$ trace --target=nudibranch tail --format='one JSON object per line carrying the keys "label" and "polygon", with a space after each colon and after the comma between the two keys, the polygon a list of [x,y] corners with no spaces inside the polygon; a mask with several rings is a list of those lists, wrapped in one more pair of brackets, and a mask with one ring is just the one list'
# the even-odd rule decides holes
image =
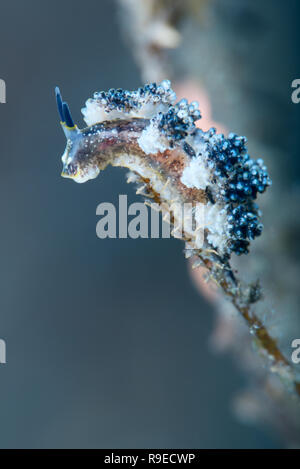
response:
{"label": "nudibranch tail", "polygon": [[[136,175],[134,179],[146,186],[148,194],[158,200],[165,211],[170,211],[174,200],[178,203],[201,203],[205,208],[205,245],[207,249],[212,249],[224,259],[229,258],[232,252],[239,255],[248,252],[250,241],[261,234],[260,212],[255,202],[258,194],[264,192],[271,182],[262,159],[252,160],[247,153],[247,139],[231,133],[226,137],[222,134],[217,134],[213,128],[206,132],[196,127],[195,123],[201,116],[197,102],[190,103],[184,98],[175,104],[176,96],[168,79],[158,84],[148,84],[134,91],[111,89],[107,92],[95,92],[94,97],[86,101],[86,106],[82,111],[87,128],[80,130],[74,125],[68,106],[62,99],[58,87],[55,92],[62,126],[67,138],[67,145],[63,158],[63,176],[71,178],[78,182],[84,182],[97,176],[108,164],[127,167]],[[184,240],[189,243],[189,248],[200,249],[196,239],[185,233]]]}

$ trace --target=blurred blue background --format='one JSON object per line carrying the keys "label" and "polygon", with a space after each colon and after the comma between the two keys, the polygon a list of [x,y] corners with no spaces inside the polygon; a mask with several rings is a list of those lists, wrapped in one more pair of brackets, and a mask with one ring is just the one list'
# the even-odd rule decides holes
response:
{"label": "blurred blue background", "polygon": [[[1,278],[0,313],[0,336],[7,342],[7,365],[0,365],[0,448],[24,447],[123,448],[148,448],[279,447],[281,442],[261,429],[240,424],[232,413],[231,400],[246,383],[229,355],[213,355],[207,344],[214,325],[214,309],[199,295],[189,278],[181,244],[178,240],[101,240],[96,237],[96,206],[103,201],[117,203],[119,194],[128,194],[128,202],[139,200],[133,186],[126,184],[123,170],[111,168],[94,181],[79,186],[60,177],[61,157],[66,141],[60,127],[54,97],[54,86],[59,85],[65,99],[69,102],[75,122],[82,126],[81,108],[94,91],[114,87],[133,89],[141,84],[139,72],[120,33],[115,2],[90,0],[84,2],[65,0],[49,2],[5,0],[1,2],[0,57],[0,75],[7,83],[7,104],[0,104]],[[296,17],[290,35],[290,45],[294,44]],[[293,14],[281,19],[289,27]]]}

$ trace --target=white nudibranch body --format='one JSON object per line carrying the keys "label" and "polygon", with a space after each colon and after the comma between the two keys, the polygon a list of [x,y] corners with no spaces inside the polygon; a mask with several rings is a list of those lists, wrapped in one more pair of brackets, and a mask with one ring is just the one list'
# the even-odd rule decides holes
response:
{"label": "white nudibranch body", "polygon": [[[63,166],[63,176],[81,183],[94,178],[108,165],[128,167],[131,172],[130,180],[140,181],[146,188],[146,193],[160,203],[165,213],[171,212],[171,207],[174,202],[183,204],[190,203],[203,206],[204,218],[198,221],[203,227],[205,235],[205,246],[214,250],[222,257],[229,258],[232,252],[239,254],[247,253],[250,241],[262,233],[262,226],[259,221],[259,213],[255,200],[258,194],[264,192],[271,182],[262,159],[252,160],[248,155],[245,137],[240,137],[232,133],[226,137],[222,134],[217,134],[213,128],[205,132],[195,126],[195,122],[201,118],[197,102],[188,103],[185,98],[176,103],[176,96],[168,79],[158,84],[148,84],[134,91],[111,89],[107,92],[96,92],[92,98],[87,100],[82,112],[88,128],[80,130],[73,123],[68,106],[62,99],[58,88],[56,92],[57,102],[62,126],[67,138],[67,147],[62,158]],[[198,249],[202,248],[191,230],[183,235],[188,245]],[[176,208],[175,218],[180,215]]]}

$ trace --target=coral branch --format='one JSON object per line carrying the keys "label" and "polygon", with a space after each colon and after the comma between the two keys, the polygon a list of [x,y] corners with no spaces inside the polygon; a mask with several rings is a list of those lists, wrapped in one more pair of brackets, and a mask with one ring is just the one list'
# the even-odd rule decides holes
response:
{"label": "coral branch", "polygon": [[[266,327],[252,309],[252,305],[261,297],[259,285],[243,285],[235,276],[230,264],[232,254],[247,254],[252,240],[261,234],[260,212],[255,202],[259,193],[263,193],[271,182],[262,160],[252,160],[248,155],[245,137],[239,137],[231,132],[227,138],[222,134],[217,135],[214,128],[205,133],[194,125],[201,116],[196,102],[189,103],[184,98],[175,104],[176,96],[167,79],[160,84],[153,83],[133,91],[114,89],[104,92],[97,92],[82,111],[88,127],[82,130],[74,125],[67,104],[62,101],[58,89],[56,93],[62,126],[67,138],[67,147],[62,157],[63,165],[62,175],[78,182],[84,182],[95,177],[109,165],[127,167],[130,171],[130,179],[142,186],[144,195],[159,203],[163,215],[168,214],[171,223],[175,228],[181,216],[178,209],[174,209],[174,202],[181,207],[189,203],[203,234],[203,238],[190,226],[182,231],[182,237],[186,245],[186,257],[197,256],[196,265],[205,266],[214,280],[244,319],[260,350],[269,361],[269,369],[277,374],[299,394],[300,385],[296,380],[291,367]],[[197,219],[196,205],[201,206],[205,215],[203,220]]]}

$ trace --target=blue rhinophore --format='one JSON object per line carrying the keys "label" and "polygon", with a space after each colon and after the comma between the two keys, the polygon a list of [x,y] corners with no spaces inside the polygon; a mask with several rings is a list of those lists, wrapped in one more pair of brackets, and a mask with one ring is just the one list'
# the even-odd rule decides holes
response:
{"label": "blue rhinophore", "polygon": [[72,118],[71,115],[68,104],[66,102],[62,101],[62,97],[60,91],[58,87],[56,87],[55,90],[57,106],[59,113],[62,124],[63,123],[68,127],[72,128],[74,127],[74,123]]}

